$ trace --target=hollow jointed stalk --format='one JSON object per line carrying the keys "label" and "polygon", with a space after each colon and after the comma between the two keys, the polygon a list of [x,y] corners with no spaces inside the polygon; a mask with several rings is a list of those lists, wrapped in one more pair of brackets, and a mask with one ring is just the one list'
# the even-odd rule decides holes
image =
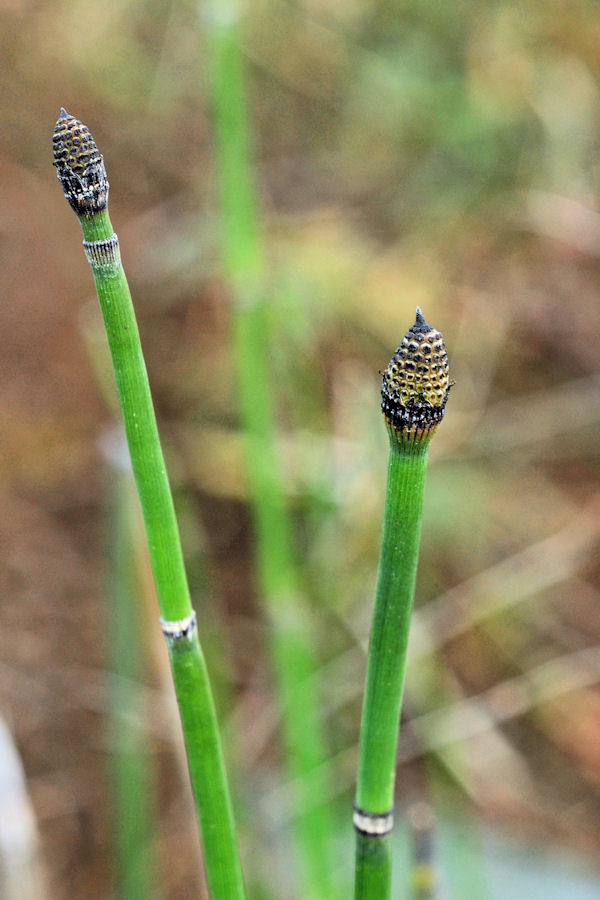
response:
{"label": "hollow jointed stalk", "polygon": [[443,416],[449,390],[447,355],[442,335],[425,322],[421,310],[417,309],[416,320],[397,349],[382,379],[382,408],[390,440],[390,445],[382,538],[369,650],[360,737],[358,778],[353,824],[357,833],[355,900],[387,900],[391,890],[391,845],[396,753],[411,615],[417,566],[423,497],[429,444]]}
{"label": "hollow jointed stalk", "polygon": [[87,127],[62,109],[53,134],[54,161],[63,190],[82,227],[86,257],[90,263],[107,334],[135,479],[142,509],[161,616],[161,624],[167,643],[201,832],[207,880],[212,900],[242,900],[245,894],[236,844],[233,816],[215,710],[207,670],[197,634],[195,613],[192,609],[174,507],[162,452],[132,300],[120,257],[118,238],[113,230],[107,211],[109,187],[103,160]]}

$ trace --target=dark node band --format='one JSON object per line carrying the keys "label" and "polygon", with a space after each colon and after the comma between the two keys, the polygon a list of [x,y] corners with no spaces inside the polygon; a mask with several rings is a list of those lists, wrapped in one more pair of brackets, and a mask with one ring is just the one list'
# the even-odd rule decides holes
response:
{"label": "dark node band", "polygon": [[193,610],[188,616],[180,620],[171,621],[160,618],[160,622],[163,633],[167,639],[174,640],[178,640],[186,638],[191,638],[196,627],[196,614]]}
{"label": "dark node band", "polygon": [[353,822],[354,829],[360,834],[370,837],[384,837],[392,831],[394,822],[393,813],[393,807],[385,813],[373,813],[366,811],[355,805],[354,807]]}
{"label": "dark node band", "polygon": [[120,255],[119,246],[119,241],[115,232],[111,237],[106,239],[91,242],[83,241],[83,245],[86,256],[91,265],[104,265],[114,263],[115,259],[118,259]]}
{"label": "dark node band", "polygon": [[397,398],[389,393],[384,382],[381,391],[382,400],[380,408],[391,426],[397,430],[426,430],[438,425],[443,418],[449,390],[440,406],[434,406],[426,400],[417,397],[410,399],[404,406]]}

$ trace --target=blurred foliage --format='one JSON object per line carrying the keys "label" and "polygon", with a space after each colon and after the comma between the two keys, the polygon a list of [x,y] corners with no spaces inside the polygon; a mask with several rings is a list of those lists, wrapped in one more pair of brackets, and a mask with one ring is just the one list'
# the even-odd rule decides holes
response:
{"label": "blurred foliage", "polygon": [[[281,466],[303,580],[314,616],[330,750],[331,797],[344,833],[355,774],[355,748],[385,480],[386,440],[378,409],[379,376],[419,306],[446,337],[455,385],[431,454],[408,696],[410,720],[401,749],[398,808],[421,796],[423,747],[464,797],[472,814],[521,834],[598,853],[600,797],[598,423],[600,415],[598,364],[600,245],[600,9],[595,2],[377,2],[373,0],[265,0],[240,6],[267,261],[273,347],[269,362],[276,391]],[[173,478],[202,537],[215,606],[199,590],[195,605],[218,617],[233,683],[232,706],[221,711],[241,766],[238,790],[252,814],[243,831],[244,850],[257,896],[269,897],[288,872],[279,833],[290,814],[278,772],[278,720],[264,655],[265,635],[251,572],[252,543],[229,339],[230,303],[219,266],[206,48],[211,19],[201,3],[9,1],[0,9],[3,90],[0,99],[3,378],[0,387],[0,525],[2,613],[0,639],[2,709],[19,742],[40,823],[51,897],[106,896],[108,882],[102,691],[102,481],[95,442],[110,414],[93,382],[77,326],[80,304],[92,291],[75,224],[60,195],[50,162],[50,133],[60,104],[89,124],[106,160],[111,186],[111,215],[121,238]],[[168,727],[149,731],[164,785],[157,839],[165,896],[197,896],[195,838],[182,796]],[[348,880],[349,856],[340,837],[339,876]]]}

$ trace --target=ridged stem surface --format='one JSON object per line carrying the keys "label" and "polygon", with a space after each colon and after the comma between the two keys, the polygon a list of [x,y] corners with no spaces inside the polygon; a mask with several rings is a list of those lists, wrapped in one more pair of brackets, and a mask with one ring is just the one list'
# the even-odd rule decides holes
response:
{"label": "ridged stem surface", "polygon": [[363,900],[384,900],[391,896],[392,859],[391,852],[391,835],[380,837],[372,837],[357,833],[356,838],[355,879],[355,898]]}
{"label": "ridged stem surface", "polygon": [[[151,560],[161,614],[166,620],[180,620],[191,613],[191,603],[172,497],[163,456],[135,314],[128,285],[117,246],[116,251],[97,252],[97,263],[88,254],[108,339],[132,464],[143,513]],[[113,231],[108,214],[105,210],[96,216],[81,218],[85,241],[91,243],[111,240]]]}
{"label": "ridged stem surface", "polygon": [[[369,644],[367,671],[360,737],[359,762],[356,805],[364,814],[374,816],[386,814],[393,808],[396,754],[409,634],[418,556],[428,440],[402,442],[392,433],[390,444],[383,526],[373,619]],[[391,853],[389,836],[374,836],[357,833],[355,900],[387,900],[391,889]]]}
{"label": "ridged stem surface", "polygon": [[[133,305],[109,216],[105,210],[92,216],[80,216],[86,251],[92,270],[108,339],[134,474],[142,508],[161,615],[166,622],[182,620],[193,614],[173,502],[163,457]],[[181,637],[166,637],[187,752],[192,786],[197,808],[202,839],[207,880],[212,900],[243,900],[245,893],[235,839],[235,829],[215,709],[206,667],[195,629]]]}

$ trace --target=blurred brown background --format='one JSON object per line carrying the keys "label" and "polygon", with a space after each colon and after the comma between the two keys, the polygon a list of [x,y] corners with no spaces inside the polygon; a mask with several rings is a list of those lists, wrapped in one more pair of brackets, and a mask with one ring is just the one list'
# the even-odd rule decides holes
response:
{"label": "blurred brown background", "polygon": [[[517,837],[584,853],[594,866],[600,861],[600,534],[598,470],[600,291],[600,7],[592,2],[411,2],[266,0],[248,5],[241,32],[277,345],[273,351],[282,466],[307,591],[314,606],[322,665],[337,673],[325,681],[324,716],[337,775],[332,797],[348,807],[352,793],[361,688],[379,538],[387,446],[378,408],[379,375],[420,306],[447,340],[455,386],[430,459],[408,701],[413,724],[400,741],[407,782],[425,749],[460,787],[473,820]],[[231,361],[228,297],[220,272],[206,44],[211,21],[201,3],[13,2],[0,5],[0,296],[0,709],[20,755],[39,833],[45,894],[50,898],[111,896],[107,610],[111,470],[99,443],[115,420],[92,287],[77,221],[63,199],[51,163],[51,132],[61,104],[89,126],[105,158],[111,187],[110,209],[135,301],[149,372],[180,510],[200,621],[219,622],[223,717],[238,734],[244,788],[262,808],[265,850],[278,752],[262,618],[253,585],[252,548]],[[155,845],[161,897],[197,897],[199,880],[195,832],[163,675],[164,651],[149,628],[145,732],[158,786]]]}

